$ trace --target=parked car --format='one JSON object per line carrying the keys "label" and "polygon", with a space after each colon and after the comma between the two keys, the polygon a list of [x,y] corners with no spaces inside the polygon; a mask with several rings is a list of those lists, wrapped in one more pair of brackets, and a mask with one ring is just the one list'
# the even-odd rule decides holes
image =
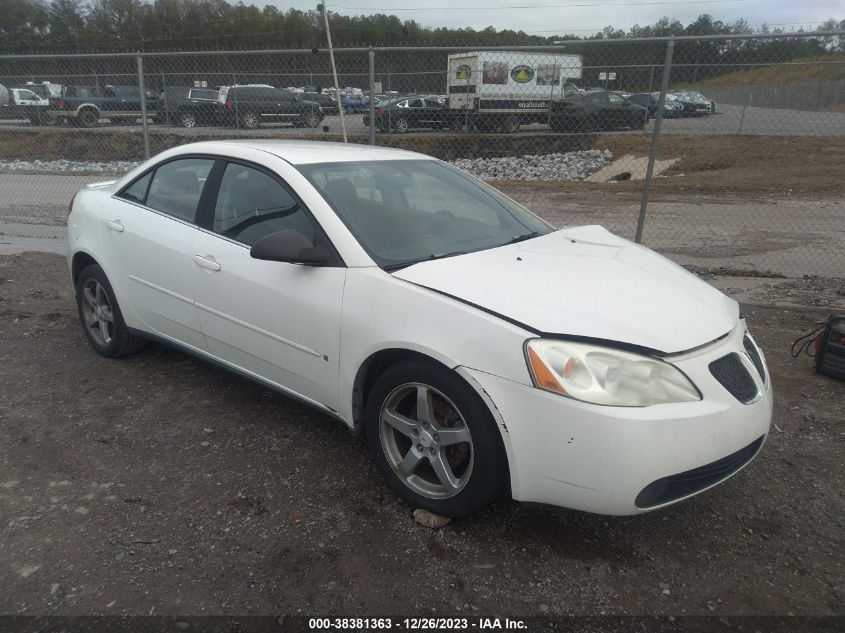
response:
{"label": "parked car", "polygon": [[710,104],[710,115],[716,112],[716,101],[707,97],[700,92],[696,91],[689,90],[684,92],[695,99],[706,102]]}
{"label": "parked car", "polygon": [[[428,129],[439,130],[449,126],[450,118],[449,110],[444,103],[434,98],[418,97],[411,96],[393,99],[378,103],[374,108],[376,130],[382,132],[391,132],[404,133],[412,129]],[[369,112],[363,116],[365,125],[370,125]]]}
{"label": "parked car", "polygon": [[359,94],[349,94],[341,93],[341,103],[344,109],[344,112],[350,114],[367,112],[369,109],[369,99]]}
{"label": "parked car", "polygon": [[339,114],[337,101],[330,95],[316,92],[306,92],[301,95],[298,95],[298,98],[316,103],[320,106],[325,116],[326,115],[335,115]]}
{"label": "parked car", "polygon": [[[84,127],[96,127],[102,117],[113,122],[133,122],[142,116],[142,98],[137,86],[120,86],[106,85],[103,90],[83,91],[68,87],[62,97],[52,100],[47,114],[59,122],[66,122]],[[160,122],[160,96],[152,91],[146,91],[144,98],[147,117]]]}
{"label": "parked car", "polygon": [[680,104],[683,108],[682,112],[684,116],[705,116],[711,113],[712,107],[709,101],[685,91],[672,91],[673,102]]}
{"label": "parked car", "polygon": [[[640,106],[647,108],[649,118],[655,118],[660,95],[659,91],[650,93],[636,93],[627,97],[628,101]],[[664,102],[663,115],[664,118],[672,118],[682,116],[683,110],[683,106],[675,101],[672,95],[667,94]]]}
{"label": "parked car", "polygon": [[595,226],[554,228],[485,183],[445,163],[420,154],[382,147],[262,139],[187,144],[165,151],[117,180],[87,186],[71,201],[68,222],[70,271],[82,328],[93,350],[108,358],[139,351],[149,339],[183,349],[308,404],[366,438],[373,458],[390,487],[411,505],[456,518],[481,509],[506,490],[517,500],[552,504],[600,514],[639,514],[689,498],[728,479],[758,455],[770,429],[773,392],[763,356],[752,338],[736,302],[663,257]]}
{"label": "parked car", "polygon": [[168,86],[161,93],[159,109],[161,113],[161,118],[169,124],[189,128],[207,125],[216,125],[221,121],[222,107],[218,99],[218,89],[213,89],[186,87]]}
{"label": "parked car", "polygon": [[615,92],[605,91],[594,91],[573,94],[561,100],[553,101],[551,105],[550,126],[554,131],[584,131],[630,129],[643,129],[648,119],[648,109],[631,102]]}
{"label": "parked car", "polygon": [[0,84],[0,119],[13,119],[28,120],[33,126],[51,122],[46,116],[49,104],[49,100],[26,88],[14,88],[8,89]]}
{"label": "parked car", "polygon": [[223,105],[222,118],[226,124],[254,130],[263,123],[289,123],[296,127],[317,127],[324,117],[321,107],[315,102],[299,99],[295,94],[288,91],[267,86],[233,86],[220,88],[218,98]]}

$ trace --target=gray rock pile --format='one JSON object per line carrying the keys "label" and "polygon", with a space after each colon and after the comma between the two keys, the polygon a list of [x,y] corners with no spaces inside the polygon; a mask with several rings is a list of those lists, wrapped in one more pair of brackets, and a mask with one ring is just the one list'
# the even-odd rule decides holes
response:
{"label": "gray rock pile", "polygon": [[97,173],[122,174],[136,167],[141,162],[135,161],[110,161],[104,162],[58,159],[60,160],[0,160],[0,172],[42,172],[65,173]]}
{"label": "gray rock pile", "polygon": [[483,180],[521,180],[564,181],[583,180],[612,161],[614,155],[608,150],[598,150],[592,149],[563,153],[554,153],[542,155],[524,155],[520,157],[481,158],[471,159],[457,159],[449,162],[455,166],[466,171]]}

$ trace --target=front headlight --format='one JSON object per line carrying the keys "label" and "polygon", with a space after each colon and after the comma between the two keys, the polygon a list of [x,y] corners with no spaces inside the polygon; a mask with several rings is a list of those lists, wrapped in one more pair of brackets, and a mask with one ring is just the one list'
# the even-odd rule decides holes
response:
{"label": "front headlight", "polygon": [[641,407],[654,404],[696,401],[701,399],[699,391],[683,373],[674,366],[661,360],[611,348],[559,340],[543,339],[532,339],[525,344],[525,351],[530,372],[536,387],[586,402],[603,405]]}

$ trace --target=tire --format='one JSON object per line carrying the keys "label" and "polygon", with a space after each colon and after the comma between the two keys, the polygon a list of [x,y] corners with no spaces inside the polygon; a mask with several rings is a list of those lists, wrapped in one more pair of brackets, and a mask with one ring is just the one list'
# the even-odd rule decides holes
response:
{"label": "tire", "polygon": [[187,128],[195,128],[197,125],[196,116],[191,112],[181,112],[178,116],[178,120],[180,127]]}
{"label": "tire", "polygon": [[260,124],[260,120],[258,115],[252,112],[247,112],[240,115],[240,123],[241,127],[248,129],[254,129],[258,128]]}
{"label": "tire", "polygon": [[466,131],[470,128],[466,123],[466,118],[458,115],[452,119],[450,127],[453,131],[458,132],[462,132]]}
{"label": "tire", "polygon": [[316,128],[320,122],[320,118],[317,113],[312,110],[306,113],[301,117],[300,122],[301,127],[312,128]]}
{"label": "tire", "polygon": [[520,121],[518,117],[514,116],[510,116],[503,119],[500,127],[503,133],[508,133],[506,134],[514,133],[518,131],[520,127]]}
{"label": "tire", "polygon": [[76,296],[79,318],[85,335],[94,351],[105,357],[114,358],[134,353],[146,346],[147,340],[130,333],[126,326],[109,280],[99,265],[91,264],[81,271],[77,281]]}
{"label": "tire", "polygon": [[394,130],[398,133],[402,134],[407,133],[410,128],[408,120],[404,117],[399,117],[401,118],[396,119],[393,125]]}
{"label": "tire", "polygon": [[99,122],[99,116],[97,112],[87,107],[80,112],[76,120],[81,127],[88,128],[98,127]]}
{"label": "tire", "polygon": [[[365,414],[366,437],[374,462],[391,489],[411,506],[455,518],[471,514],[487,506],[499,496],[508,481],[507,461],[500,435],[490,411],[475,391],[454,372],[437,364],[412,359],[390,367],[376,379],[368,396]],[[422,390],[430,414],[417,414],[417,398]],[[453,437],[448,444],[444,438],[446,433]],[[402,466],[407,466],[407,474],[402,474]],[[393,419],[393,423],[384,422],[385,418]]]}

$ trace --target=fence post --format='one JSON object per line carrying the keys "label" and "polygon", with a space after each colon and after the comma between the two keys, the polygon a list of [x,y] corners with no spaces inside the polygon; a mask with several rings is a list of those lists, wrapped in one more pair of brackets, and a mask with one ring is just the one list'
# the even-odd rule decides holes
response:
{"label": "fence post", "polygon": [[138,84],[140,95],[140,101],[142,124],[144,147],[144,155],[145,159],[150,159],[150,154],[149,133],[147,119],[146,100],[146,96],[144,80],[144,73],[143,58],[139,52],[136,58],[137,62]]}
{"label": "fence post", "polygon": [[375,74],[374,68],[375,64],[375,53],[372,48],[368,51],[369,71],[369,145],[375,145]]}
{"label": "fence post", "polygon": [[752,96],[752,89],[750,83],[746,85],[746,97],[742,109],[738,132],[740,134],[742,133],[746,111],[749,106],[751,102]]}
{"label": "fence post", "polygon": [[669,82],[674,45],[674,39],[670,38],[667,44],[659,98],[655,117],[655,121],[643,190],[635,238],[635,243],[641,243],[646,213],[653,176],[654,166],[662,123],[667,90]]}

